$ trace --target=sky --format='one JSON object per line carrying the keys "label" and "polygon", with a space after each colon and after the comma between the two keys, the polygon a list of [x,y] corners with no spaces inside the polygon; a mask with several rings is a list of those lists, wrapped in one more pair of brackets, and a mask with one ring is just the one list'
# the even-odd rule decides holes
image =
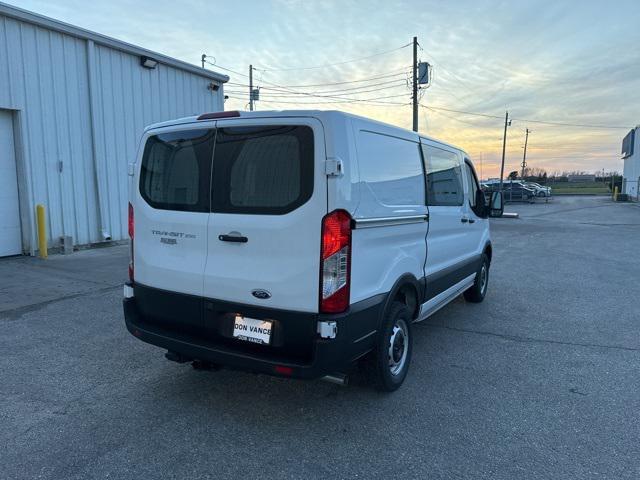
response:
{"label": "sky", "polygon": [[[295,0],[217,1],[195,0],[182,1],[66,0],[15,0],[11,4],[199,65],[203,52],[214,65],[205,67],[230,75],[225,110],[248,108],[247,67],[254,64],[254,83],[261,88],[257,110],[308,108],[333,109],[348,111],[407,128],[412,128],[411,95],[407,82],[412,60],[411,37],[418,36],[420,60],[432,64],[431,85],[421,91],[419,130],[425,134],[461,147],[471,155],[483,179],[499,174],[505,111],[514,119],[508,130],[505,173],[518,169],[522,159],[526,128],[530,129],[527,153],[527,165],[553,171],[621,172],[620,146],[623,136],[640,121],[640,2],[636,1],[430,1],[311,1]],[[598,126],[596,128],[545,124],[538,121]]]}

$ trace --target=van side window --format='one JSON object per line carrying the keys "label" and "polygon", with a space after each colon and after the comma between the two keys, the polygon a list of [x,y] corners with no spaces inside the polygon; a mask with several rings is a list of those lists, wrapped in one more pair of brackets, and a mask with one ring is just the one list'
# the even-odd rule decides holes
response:
{"label": "van side window", "polygon": [[311,197],[314,181],[313,173],[314,163],[314,141],[312,128],[305,126],[262,126],[258,127],[230,127],[218,129],[213,159],[213,167],[211,195],[213,212],[256,214],[282,214],[290,212],[306,202]]}
{"label": "van side window", "polygon": [[427,173],[427,204],[431,206],[460,206],[463,204],[464,196],[461,165],[457,154],[449,151],[423,144],[422,148],[425,165],[425,169]]}
{"label": "van side window", "polygon": [[402,205],[423,206],[425,201],[425,193],[424,176],[418,144],[411,141],[366,131],[360,131],[358,142],[358,158],[361,183],[370,190],[378,201],[385,205]]}
{"label": "van side window", "polygon": [[211,161],[215,131],[207,129],[197,129],[150,136],[146,143],[142,159],[140,181],[140,193],[150,206],[157,209],[200,212],[209,212],[209,189]]}
{"label": "van side window", "polygon": [[465,162],[464,165],[464,169],[466,178],[467,190],[468,195],[469,203],[472,208],[476,206],[476,197],[479,187],[475,176],[470,165]]}

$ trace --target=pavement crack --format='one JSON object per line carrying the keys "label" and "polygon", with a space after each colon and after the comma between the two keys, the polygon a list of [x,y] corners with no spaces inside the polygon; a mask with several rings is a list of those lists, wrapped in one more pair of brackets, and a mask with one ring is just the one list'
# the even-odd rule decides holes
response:
{"label": "pavement crack", "polygon": [[0,319],[7,320],[15,320],[27,313],[38,310],[51,304],[66,300],[73,299],[98,293],[105,293],[122,287],[122,283],[118,284],[96,289],[93,289],[77,293],[66,295],[48,300],[5,310],[0,310]]}
{"label": "pavement crack", "polygon": [[527,343],[556,344],[561,345],[591,348],[595,348],[617,350],[639,352],[640,348],[629,347],[614,345],[597,344],[591,343],[572,342],[548,339],[544,339],[522,336],[504,334],[488,331],[458,328],[430,323],[426,323],[427,326],[447,330],[480,335],[496,337],[516,342]]}

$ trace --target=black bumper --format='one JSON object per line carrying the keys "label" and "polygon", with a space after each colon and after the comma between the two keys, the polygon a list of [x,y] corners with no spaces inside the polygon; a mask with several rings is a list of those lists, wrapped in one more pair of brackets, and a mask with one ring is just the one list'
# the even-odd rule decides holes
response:
{"label": "black bumper", "polygon": [[[352,362],[372,349],[380,321],[386,295],[379,295],[355,304],[344,314],[329,315],[265,308],[170,292],[136,284],[134,288],[134,297],[123,300],[125,321],[128,331],[141,340],[179,354],[186,359],[200,360],[247,371],[299,378],[318,378],[328,374],[344,372]],[[233,338],[233,320],[236,314],[259,319],[267,319],[273,321],[271,345],[258,345]],[[322,339],[317,333],[317,321],[335,321],[337,325],[337,336],[333,339]]]}

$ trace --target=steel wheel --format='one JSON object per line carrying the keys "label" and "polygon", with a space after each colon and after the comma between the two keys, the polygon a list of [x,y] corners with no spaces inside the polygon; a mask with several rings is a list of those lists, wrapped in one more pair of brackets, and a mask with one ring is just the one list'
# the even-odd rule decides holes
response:
{"label": "steel wheel", "polygon": [[486,263],[483,263],[479,275],[480,273],[480,292],[483,297],[486,293],[486,291],[488,283],[488,272]]}
{"label": "steel wheel", "polygon": [[408,343],[409,331],[407,325],[403,319],[397,319],[393,327],[389,342],[388,351],[388,361],[390,373],[395,376],[402,372],[406,362],[408,350]]}

